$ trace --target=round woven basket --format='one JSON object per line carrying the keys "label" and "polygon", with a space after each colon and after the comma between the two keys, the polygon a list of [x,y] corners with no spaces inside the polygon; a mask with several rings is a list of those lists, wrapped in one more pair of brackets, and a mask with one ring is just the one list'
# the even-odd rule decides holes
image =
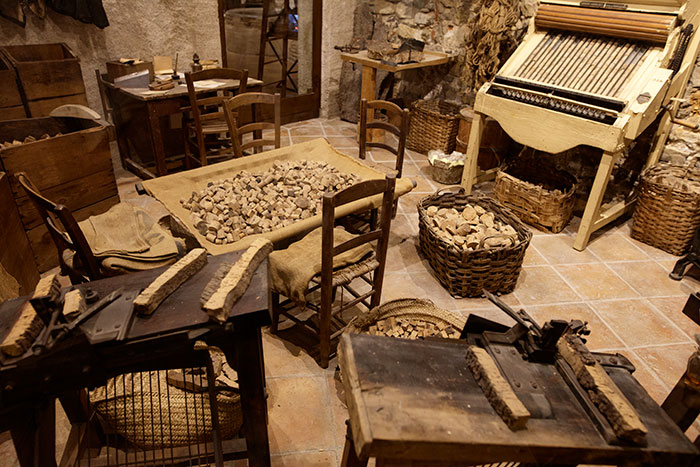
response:
{"label": "round woven basket", "polygon": [[[109,380],[106,387],[100,387],[90,393],[91,405],[102,421],[105,430],[122,436],[136,447],[147,450],[190,445],[212,441],[212,423],[208,392],[196,393],[176,388],[167,382],[167,371],[153,371],[149,372],[126,374]],[[238,435],[243,421],[239,394],[232,391],[218,391],[216,398],[219,419],[220,435],[222,439],[231,439]]]}
{"label": "round woven basket", "polygon": [[427,299],[409,298],[403,298],[390,301],[372,309],[368,312],[355,316],[348,324],[345,331],[351,333],[367,333],[370,327],[379,321],[392,317],[397,318],[405,318],[430,323],[436,325],[449,325],[460,331],[461,331],[466,323],[466,318],[460,315],[455,314],[435,306],[433,302]]}
{"label": "round woven basket", "polygon": [[[633,238],[675,255],[683,255],[690,247],[695,232],[700,225],[700,170],[693,161],[685,166],[677,166],[666,163],[660,163],[643,171],[640,177],[637,205],[634,212],[631,234]],[[675,177],[686,182],[680,187],[668,186],[668,177]]]}
{"label": "round woven basket", "polygon": [[[484,288],[492,293],[505,294],[513,291],[519,275],[526,250],[533,235],[514,213],[491,198],[484,196],[466,195],[460,186],[441,190],[421,200],[418,205],[419,219],[419,243],[421,252],[426,256],[434,274],[452,296],[475,297],[482,296]],[[483,248],[470,251],[459,249],[454,245],[442,239],[435,230],[426,211],[430,207],[463,209],[468,204],[477,205],[494,214],[496,220],[509,225],[515,229],[518,241],[508,247],[491,248],[487,249]]]}
{"label": "round woven basket", "polygon": [[558,233],[567,225],[573,214],[577,179],[568,172],[556,169],[553,165],[542,160],[531,157],[518,157],[511,163],[501,166],[497,172],[494,193],[499,202],[513,211],[521,220],[538,228]]}
{"label": "round woven basket", "polygon": [[442,101],[432,101],[418,100],[413,105],[406,144],[407,148],[424,154],[433,149],[439,149],[448,154],[454,152],[460,119],[460,107],[456,105]]}

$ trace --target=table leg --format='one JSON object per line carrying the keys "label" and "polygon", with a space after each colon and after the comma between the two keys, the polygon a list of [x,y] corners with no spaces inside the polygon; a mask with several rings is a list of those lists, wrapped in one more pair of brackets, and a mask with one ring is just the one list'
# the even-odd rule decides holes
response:
{"label": "table leg", "polygon": [[341,463],[341,467],[366,467],[368,463],[368,459],[363,461],[359,459],[356,453],[351,431],[349,424],[348,425],[345,443]]}
{"label": "table leg", "polygon": [[[361,99],[365,99],[368,101],[376,100],[376,79],[377,71],[375,68],[364,65],[362,67],[361,92]],[[374,142],[379,140],[380,130],[373,130],[371,129],[367,131],[367,142]],[[367,123],[370,123],[374,118],[374,110],[370,108],[367,112]],[[358,132],[359,130],[359,124],[358,126]]]}
{"label": "table leg", "polygon": [[147,105],[151,140],[156,167],[156,174],[159,176],[167,175],[167,169],[165,157],[165,151],[160,126],[160,113],[157,108],[157,102],[148,102]]}
{"label": "table leg", "polygon": [[466,194],[470,194],[474,183],[475,183],[479,169],[478,164],[478,159],[480,150],[482,126],[482,117],[480,113],[474,111],[470,132],[464,170],[461,185],[464,187]]}
{"label": "table leg", "polygon": [[35,408],[34,412],[29,414],[25,417],[20,418],[11,430],[11,435],[19,463],[21,467],[56,467],[55,452],[55,399],[43,402]]}
{"label": "table leg", "polygon": [[253,314],[234,318],[234,344],[235,348],[241,400],[248,455],[248,462],[251,467],[264,466],[270,466],[269,442],[267,428],[267,408],[266,404],[261,330],[257,319]]}

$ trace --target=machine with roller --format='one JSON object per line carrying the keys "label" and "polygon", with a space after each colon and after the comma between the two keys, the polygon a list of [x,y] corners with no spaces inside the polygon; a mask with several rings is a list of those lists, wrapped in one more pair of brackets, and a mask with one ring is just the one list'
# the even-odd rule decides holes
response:
{"label": "machine with roller", "polygon": [[601,204],[613,166],[624,150],[652,124],[659,124],[646,165],[657,162],[678,105],[674,99],[683,93],[697,56],[700,42],[698,9],[700,4],[697,0],[647,0],[639,3],[619,3],[555,1],[542,2],[527,36],[491,82],[485,83],[477,93],[465,172],[462,183],[469,192],[477,178],[477,159],[483,116],[493,117],[515,141],[538,150],[555,154],[583,145],[601,149],[603,153],[574,245],[579,251],[584,249],[592,233],[623,214],[630,205],[623,200],[601,210]]}

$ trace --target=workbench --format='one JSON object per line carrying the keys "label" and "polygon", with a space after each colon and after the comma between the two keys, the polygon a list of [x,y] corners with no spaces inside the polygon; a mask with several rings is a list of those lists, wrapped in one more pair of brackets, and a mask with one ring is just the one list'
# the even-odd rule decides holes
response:
{"label": "workbench", "polygon": [[[354,63],[361,65],[362,70],[361,93],[361,99],[365,99],[371,101],[376,99],[376,80],[377,70],[381,70],[393,73],[409,70],[435,66],[447,63],[450,57],[446,53],[431,51],[424,51],[424,57],[422,61],[402,64],[391,64],[387,62],[368,58],[368,50],[363,50],[356,53],[341,53],[341,60]],[[370,130],[366,140],[369,142],[378,141],[381,130]],[[373,110],[368,110],[367,122],[370,123],[374,118]]]}
{"label": "workbench", "polygon": [[[202,270],[167,297],[149,318],[134,317],[130,328],[122,341],[108,341],[92,345],[80,333],[68,337],[40,355],[34,355],[31,349],[19,358],[0,357],[0,432],[10,429],[21,466],[55,465],[55,427],[54,402],[59,398],[73,427],[63,455],[62,465],[72,465],[80,454],[87,455],[82,435],[86,432],[85,400],[76,395],[80,390],[104,385],[108,378],[129,372],[201,367],[209,357],[207,351],[194,350],[194,342],[200,340],[221,349],[238,374],[245,438],[242,455],[247,455],[250,466],[270,466],[263,359],[260,327],[269,321],[268,312],[267,259],[258,267],[245,294],[234,306],[225,325],[210,321],[208,315],[200,309],[200,294],[221,263],[235,261],[241,253],[235,253],[210,258]],[[85,293],[89,288],[103,297],[120,288],[124,289],[121,296],[79,327],[85,334],[92,335],[103,328],[123,300],[131,300],[166,268],[152,270],[104,279],[75,286]],[[29,297],[24,297],[0,303],[0,341],[5,338],[17,317],[21,306]],[[145,461],[137,456],[136,464]]]}
{"label": "workbench", "polygon": [[[102,76],[102,80],[108,100],[113,107],[113,117],[121,159],[123,167],[144,179],[154,178],[168,174],[166,162],[167,156],[183,154],[184,150],[184,139],[182,125],[179,119],[171,123],[164,119],[170,117],[175,118],[182,113],[182,108],[190,105],[187,88],[183,79],[171,89],[163,91],[154,91],[144,88],[121,88],[110,82]],[[221,86],[196,88],[197,95],[223,91],[236,91],[240,85],[239,80],[217,79]],[[248,78],[247,91],[260,91],[262,84],[260,80]],[[155,162],[155,175],[143,165],[146,161]]]}
{"label": "workbench", "polygon": [[[522,365],[536,365],[533,370],[539,378],[529,383],[543,386],[552,409],[552,415],[532,416],[524,430],[511,431],[494,410],[473,377],[466,363],[466,341],[441,339],[425,340],[408,340],[359,334],[345,334],[339,343],[339,359],[350,419],[342,466],[365,466],[369,457],[377,457],[377,466],[417,460],[420,465],[472,465],[505,462],[539,463],[565,465],[587,464],[642,465],[691,465],[698,456],[698,450],[625,368],[605,366],[608,374],[634,407],[648,430],[646,447],[608,444],[579,404],[570,388],[553,366],[522,361]],[[516,394],[528,391],[516,388]]]}

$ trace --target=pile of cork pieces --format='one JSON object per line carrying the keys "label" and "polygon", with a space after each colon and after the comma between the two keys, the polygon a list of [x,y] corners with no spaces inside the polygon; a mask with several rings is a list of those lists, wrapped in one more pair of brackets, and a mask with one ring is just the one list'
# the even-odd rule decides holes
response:
{"label": "pile of cork pieces", "polygon": [[369,327],[367,332],[372,335],[376,335],[414,340],[419,338],[434,337],[439,337],[455,339],[459,339],[461,332],[451,325],[439,320],[434,323],[417,319],[397,317],[390,317],[379,321]]}
{"label": "pile of cork pieces", "polygon": [[489,212],[480,206],[467,204],[461,212],[454,208],[439,208],[435,206],[428,207],[426,211],[431,220],[434,232],[441,238],[457,248],[467,251],[472,251],[483,248],[488,249],[508,247],[516,245],[519,240],[516,230],[510,225],[497,220],[493,212]]}
{"label": "pile of cork pieces", "polygon": [[[14,140],[12,142],[8,142],[0,143],[0,150],[9,148],[14,146],[18,146],[23,144],[30,143],[51,138],[50,134],[44,134],[39,138],[30,135],[25,138],[24,141]],[[58,133],[52,137],[62,136],[62,133]]]}
{"label": "pile of cork pieces", "polygon": [[338,192],[360,181],[356,175],[340,173],[337,169],[325,162],[319,161],[299,160],[297,161],[275,161],[268,170],[258,173],[243,171],[228,179],[208,183],[206,189],[192,193],[191,197],[180,201],[183,207],[189,210],[192,222],[199,233],[212,243],[219,244],[233,243],[249,235],[269,232],[289,225],[295,222],[320,214],[322,196],[326,191]]}

